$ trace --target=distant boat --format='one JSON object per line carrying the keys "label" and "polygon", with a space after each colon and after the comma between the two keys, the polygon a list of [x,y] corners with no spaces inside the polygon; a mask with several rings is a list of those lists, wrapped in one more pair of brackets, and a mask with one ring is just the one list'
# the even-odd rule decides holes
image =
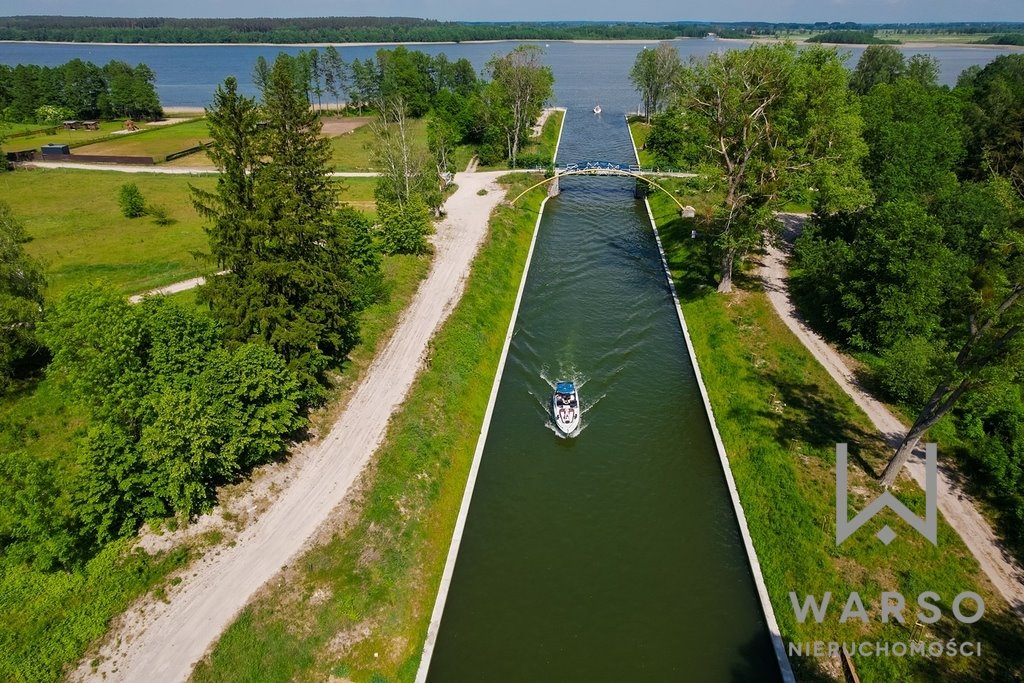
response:
{"label": "distant boat", "polygon": [[556,426],[560,432],[567,436],[573,436],[580,429],[581,415],[578,393],[573,381],[557,383],[552,399],[552,410]]}
{"label": "distant boat", "polygon": [[602,110],[599,104],[593,108],[593,112],[596,116],[597,115],[601,114]]}

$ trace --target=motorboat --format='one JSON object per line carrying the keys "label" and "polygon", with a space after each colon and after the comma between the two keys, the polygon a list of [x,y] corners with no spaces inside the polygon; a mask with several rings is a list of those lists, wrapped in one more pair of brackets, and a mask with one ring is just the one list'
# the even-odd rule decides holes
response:
{"label": "motorboat", "polygon": [[578,393],[573,381],[557,382],[552,399],[552,408],[555,424],[559,431],[567,436],[573,436],[579,430],[581,421],[581,412]]}
{"label": "motorboat", "polygon": [[596,116],[597,115],[601,114],[602,110],[599,104],[593,108],[593,112]]}

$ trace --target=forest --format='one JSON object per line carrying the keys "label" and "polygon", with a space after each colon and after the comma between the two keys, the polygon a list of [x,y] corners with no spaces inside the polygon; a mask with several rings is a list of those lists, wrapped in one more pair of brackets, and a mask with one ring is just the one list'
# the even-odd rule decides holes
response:
{"label": "forest", "polygon": [[1019,548],[1024,541],[1024,243],[1024,55],[1002,55],[984,67],[967,68],[953,88],[937,84],[938,64],[932,56],[916,55],[908,60],[892,46],[869,46],[851,73],[842,68],[833,49],[759,46],[683,66],[664,54],[660,73],[643,67],[656,56],[642,53],[632,74],[653,118],[646,150],[661,164],[699,170],[699,189],[714,207],[696,219],[704,234],[710,284],[731,292],[733,275],[750,267],[744,258],[781,230],[774,213],[792,207],[808,206],[812,216],[795,242],[792,285],[801,312],[815,328],[859,360],[866,385],[900,409],[912,428],[879,477],[884,486],[891,485],[910,452],[922,439],[939,440],[968,474],[973,490],[997,509],[1002,532]]}
{"label": "forest", "polygon": [[0,40],[136,43],[333,43],[360,42],[455,42],[479,40],[554,40],[595,39],[614,40],[637,39],[663,40],[681,37],[703,37],[710,33],[727,38],[773,35],[793,31],[893,31],[899,34],[1006,34],[1005,40],[1012,41],[1024,30],[1024,25],[1010,22],[895,23],[861,24],[850,22],[718,22],[696,21],[657,22],[445,22],[427,19],[394,17],[250,18],[124,18],[41,16],[0,17]]}
{"label": "forest", "polygon": [[113,60],[102,67],[79,59],[74,59],[62,65],[54,67],[20,64],[13,67],[0,64],[0,118],[5,121],[55,125],[66,119],[92,119],[129,117],[143,119],[155,119],[162,116],[162,109],[155,88],[155,74],[146,64],[139,64],[134,67],[124,62]]}
{"label": "forest", "polygon": [[503,23],[477,22],[442,22],[428,19],[367,17],[194,19],[160,18],[111,18],[38,16],[0,18],[0,40],[15,40],[138,43],[245,43],[256,42],[289,43],[408,42],[456,42],[478,40],[666,39],[682,36],[704,37],[709,31],[736,38],[744,35],[743,27],[720,23],[566,22],[525,22]]}

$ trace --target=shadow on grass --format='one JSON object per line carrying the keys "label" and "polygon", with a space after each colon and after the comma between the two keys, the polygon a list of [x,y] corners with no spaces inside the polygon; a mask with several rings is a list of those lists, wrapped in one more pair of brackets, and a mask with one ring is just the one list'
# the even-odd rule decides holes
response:
{"label": "shadow on grass", "polygon": [[[851,422],[840,407],[832,401],[822,397],[820,385],[793,379],[778,372],[768,372],[761,375],[777,392],[776,401],[770,405],[779,405],[778,411],[768,408],[761,414],[775,424],[775,439],[781,445],[786,447],[793,443],[804,443],[814,447],[832,449],[837,443],[864,444],[878,439],[877,433],[866,431]],[[875,469],[859,455],[860,448],[852,447],[849,456],[866,473],[873,478],[878,478]]]}

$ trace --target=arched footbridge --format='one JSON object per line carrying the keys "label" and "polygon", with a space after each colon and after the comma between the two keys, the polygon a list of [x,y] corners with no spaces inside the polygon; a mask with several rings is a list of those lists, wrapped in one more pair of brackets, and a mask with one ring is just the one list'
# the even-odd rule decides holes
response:
{"label": "arched footbridge", "polygon": [[553,175],[545,178],[529,187],[512,200],[513,204],[530,191],[535,188],[545,184],[552,184],[557,193],[558,181],[561,177],[583,175],[614,175],[631,177],[642,181],[663,192],[673,200],[683,213],[688,209],[678,201],[675,195],[653,180],[650,176],[661,177],[697,177],[694,173],[646,169],[634,164],[625,164],[603,161],[587,161],[555,166]]}

